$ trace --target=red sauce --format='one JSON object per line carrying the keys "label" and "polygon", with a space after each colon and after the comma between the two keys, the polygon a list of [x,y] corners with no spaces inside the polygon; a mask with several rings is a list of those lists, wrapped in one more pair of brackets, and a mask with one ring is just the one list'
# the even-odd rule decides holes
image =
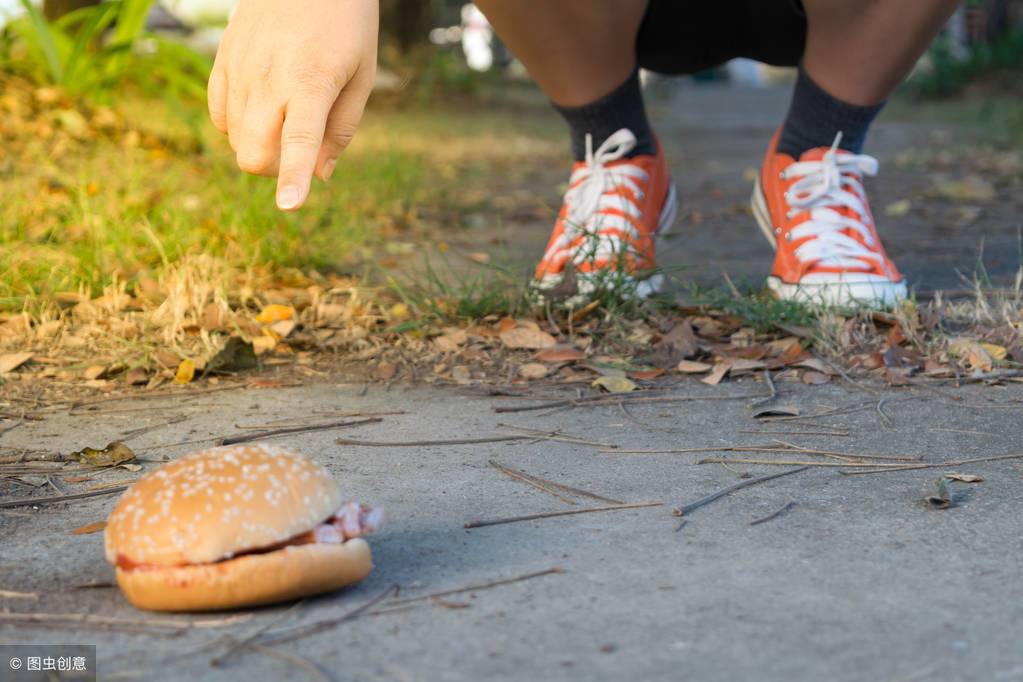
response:
{"label": "red sauce", "polygon": [[[306,531],[284,541],[269,546],[248,550],[215,562],[200,564],[179,563],[175,564],[156,564],[133,561],[124,555],[119,553],[115,562],[116,567],[124,571],[145,570],[153,570],[196,565],[213,565],[231,560],[246,555],[268,553],[282,549],[287,546],[310,544],[316,542],[315,529]],[[320,525],[332,524],[341,522],[337,517],[333,516]]]}

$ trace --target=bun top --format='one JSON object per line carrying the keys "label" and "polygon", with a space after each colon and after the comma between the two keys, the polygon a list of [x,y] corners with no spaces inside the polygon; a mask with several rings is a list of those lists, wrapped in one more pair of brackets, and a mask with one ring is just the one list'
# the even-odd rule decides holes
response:
{"label": "bun top", "polygon": [[314,527],[337,511],[342,502],[340,487],[322,466],[291,449],[263,443],[253,443],[199,450],[150,472],[125,491],[109,517],[105,533],[106,560],[116,564],[119,555],[133,563],[172,565],[216,562],[238,553],[279,543]]}

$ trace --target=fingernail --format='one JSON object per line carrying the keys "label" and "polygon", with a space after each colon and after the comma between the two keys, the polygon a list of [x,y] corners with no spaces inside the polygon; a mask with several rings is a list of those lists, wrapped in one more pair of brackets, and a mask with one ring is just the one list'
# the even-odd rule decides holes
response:
{"label": "fingernail", "polygon": [[277,193],[277,203],[279,208],[285,210],[291,209],[297,207],[299,202],[299,192],[297,188],[292,186],[287,186],[279,189]]}
{"label": "fingernail", "polygon": [[335,169],[337,161],[336,159],[331,159],[324,163],[323,172],[324,180],[329,180],[333,173]]}

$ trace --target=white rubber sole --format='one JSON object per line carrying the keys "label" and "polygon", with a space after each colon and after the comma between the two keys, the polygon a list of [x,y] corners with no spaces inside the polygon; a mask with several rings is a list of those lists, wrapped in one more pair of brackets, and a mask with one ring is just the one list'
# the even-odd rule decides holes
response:
{"label": "white rubber sole", "polygon": [[[775,276],[769,276],[766,281],[766,287],[781,299],[811,304],[835,306],[865,306],[875,308],[891,308],[909,295],[905,281],[894,282],[877,275],[851,272],[837,274],[825,281],[813,282],[787,283]],[[751,208],[759,228],[773,248],[777,251],[777,239],[758,174],[751,197]]]}
{"label": "white rubber sole", "polygon": [[[592,273],[576,273],[577,294],[557,303],[560,307],[575,308],[591,302],[594,293],[602,289],[607,289],[609,284],[616,283],[618,289],[629,290],[637,298],[644,298],[657,294],[663,289],[666,280],[662,274],[655,273],[646,278],[638,280],[624,273],[609,274],[606,270]],[[661,211],[655,235],[655,242],[671,233],[678,213],[679,205],[677,188],[671,183]],[[534,280],[530,286],[529,296],[537,303],[543,303],[546,293],[555,289],[562,282],[564,275],[558,274],[545,277],[539,280]]]}

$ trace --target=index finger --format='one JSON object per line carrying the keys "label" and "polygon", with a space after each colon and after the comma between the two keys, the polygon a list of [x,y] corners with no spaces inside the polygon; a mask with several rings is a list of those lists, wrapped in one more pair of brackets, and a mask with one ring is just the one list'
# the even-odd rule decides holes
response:
{"label": "index finger", "polygon": [[333,102],[333,98],[311,93],[296,94],[288,103],[281,132],[281,156],[276,199],[278,207],[282,210],[291,210],[300,207],[308,196],[312,177],[323,140],[327,118]]}

